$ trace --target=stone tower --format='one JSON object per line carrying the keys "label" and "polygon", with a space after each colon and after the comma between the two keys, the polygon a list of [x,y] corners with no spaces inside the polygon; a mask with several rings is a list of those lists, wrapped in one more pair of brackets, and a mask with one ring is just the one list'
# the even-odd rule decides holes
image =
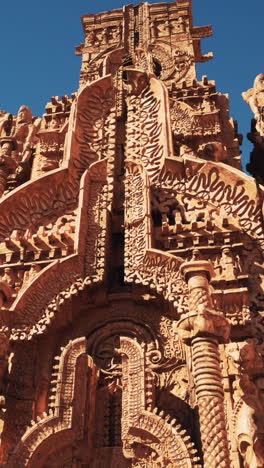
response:
{"label": "stone tower", "polygon": [[235,125],[228,112],[228,97],[216,92],[215,83],[204,77],[200,83],[196,78],[195,63],[209,60],[213,54],[201,55],[200,39],[211,35],[211,27],[193,27],[191,0],[179,0],[174,3],[141,4],[81,18],[86,42],[76,49],[82,60],[79,91],[71,96],[52,97],[42,118],[35,118],[28,107],[21,106],[17,116],[2,112],[0,116],[0,266],[1,344],[0,348],[1,422],[1,467],[63,468],[258,468],[264,464],[264,366],[264,332],[263,187],[241,171],[239,141]]}

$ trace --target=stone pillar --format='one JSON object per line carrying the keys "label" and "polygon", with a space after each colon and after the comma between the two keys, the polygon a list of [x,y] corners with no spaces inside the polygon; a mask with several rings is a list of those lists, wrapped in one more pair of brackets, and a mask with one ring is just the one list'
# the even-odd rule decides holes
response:
{"label": "stone pillar", "polygon": [[219,341],[224,341],[228,339],[230,327],[228,321],[221,315],[212,309],[211,298],[209,290],[209,281],[213,271],[211,264],[207,261],[197,260],[192,260],[181,265],[181,269],[189,288],[189,302],[190,310],[188,314],[180,320],[179,326],[183,339],[192,347],[192,362],[196,394],[199,413],[201,436],[205,468],[230,468],[230,461],[224,406],[224,395],[218,347]]}

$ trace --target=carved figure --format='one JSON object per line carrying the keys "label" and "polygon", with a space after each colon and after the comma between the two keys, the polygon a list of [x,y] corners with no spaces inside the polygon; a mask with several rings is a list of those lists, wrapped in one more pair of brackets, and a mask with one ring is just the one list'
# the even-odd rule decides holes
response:
{"label": "carved figure", "polygon": [[263,112],[264,106],[264,74],[259,74],[255,79],[253,88],[252,88],[247,91],[242,93],[242,96],[245,101],[250,107],[254,115],[256,122],[256,128],[260,135],[264,137],[264,110]]}
{"label": "carved figure", "polygon": [[96,34],[94,30],[93,30],[89,32],[88,33],[86,36],[86,40],[87,44],[92,45],[95,43],[96,39]]}
{"label": "carved figure", "polygon": [[16,125],[13,132],[13,135],[16,141],[16,157],[18,162],[24,164],[28,161],[32,153],[33,146],[36,142],[36,134],[40,126],[41,119],[32,120],[32,113],[30,108],[24,105],[19,108],[17,116]]}
{"label": "carved figure", "polygon": [[0,198],[4,194],[8,177],[11,173],[15,171],[17,164],[13,157],[12,151],[14,147],[14,140],[9,137],[2,137],[0,140]]}
{"label": "carved figure", "polygon": [[23,288],[27,287],[34,279],[38,274],[41,270],[41,269],[40,265],[36,264],[32,264],[32,265],[29,271],[27,271],[24,273],[23,282]]}
{"label": "carved figure", "polygon": [[13,117],[12,114],[6,113],[4,111],[0,111],[0,138],[5,137],[10,135],[12,124]]}
{"label": "carved figure", "polygon": [[224,247],[222,251],[222,255],[219,262],[221,269],[221,276],[226,280],[234,280],[236,279],[239,272],[239,266],[237,262],[237,260],[235,260],[230,248],[226,247]]}

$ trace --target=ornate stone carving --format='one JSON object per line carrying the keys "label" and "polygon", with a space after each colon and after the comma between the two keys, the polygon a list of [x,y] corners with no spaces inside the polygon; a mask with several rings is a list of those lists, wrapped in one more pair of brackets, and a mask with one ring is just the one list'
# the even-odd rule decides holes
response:
{"label": "ornate stone carving", "polygon": [[259,74],[255,79],[253,88],[252,88],[247,91],[242,93],[243,98],[250,107],[254,115],[256,122],[256,129],[262,137],[264,134],[263,112],[264,102],[264,74]]}
{"label": "ornate stone carving", "polygon": [[[147,402],[144,397],[144,387],[146,380],[144,368],[144,351],[136,342],[128,338],[120,338],[120,352],[122,356],[123,383],[122,404],[122,437],[124,445],[124,453],[127,458],[146,458],[147,454],[154,450],[153,461],[157,460],[160,463],[164,463],[164,466],[172,466],[182,462],[185,458],[185,463],[181,466],[196,466],[195,462],[197,458],[191,461],[190,451],[188,454],[189,444],[185,445],[188,439],[188,437],[182,439],[178,438],[177,431],[179,427],[174,428],[162,419],[163,414],[157,415],[157,410],[153,412],[145,409]],[[160,442],[157,444],[144,441],[144,435],[142,443],[140,439],[141,431],[148,433]],[[138,451],[137,448],[140,443],[144,446],[148,444],[151,450]],[[150,387],[147,392],[151,394]],[[148,387],[152,384],[150,381]],[[132,374],[134,377],[131,381]]]}
{"label": "ornate stone carving", "polygon": [[[52,395],[52,408],[49,414],[45,416],[37,422],[32,421],[32,427],[27,430],[9,462],[9,466],[33,466],[37,463],[42,464],[45,459],[54,449],[52,443],[46,453],[38,450],[41,444],[45,444],[46,438],[53,435],[57,448],[64,445],[66,439],[69,445],[76,438],[81,439],[84,429],[82,421],[82,412],[85,405],[86,393],[86,385],[89,383],[93,388],[95,379],[95,369],[91,358],[81,356],[86,352],[86,341],[84,337],[68,345],[65,349],[60,360],[57,384],[54,388],[55,395]],[[74,398],[78,399],[73,407],[72,403]],[[92,400],[89,400],[88,406],[92,404]],[[74,372],[75,380],[71,379]],[[85,378],[83,372],[86,367]]]}
{"label": "ornate stone carving", "polygon": [[[195,63],[208,60],[212,54],[201,55],[200,40],[211,35],[211,26],[194,28],[190,0],[180,0],[170,3],[129,5],[121,9],[82,17],[85,40],[76,53],[82,56],[81,87],[72,96],[52,97],[41,119],[33,116],[28,106],[21,106],[16,117],[0,110],[0,329],[2,340],[0,355],[0,465],[37,467],[58,466],[111,468],[216,467],[263,466],[263,390],[264,330],[263,187],[241,172],[239,145],[241,139],[235,122],[229,116],[228,97],[217,92],[215,83],[204,77],[197,82]],[[256,119],[251,138],[256,140],[262,152],[262,74],[245,98],[253,109]],[[52,371],[52,359],[57,354],[59,363]]]}

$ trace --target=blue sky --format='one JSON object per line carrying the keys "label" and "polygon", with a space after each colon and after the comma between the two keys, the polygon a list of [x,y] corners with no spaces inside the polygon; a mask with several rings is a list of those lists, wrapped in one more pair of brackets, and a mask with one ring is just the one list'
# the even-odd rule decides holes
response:
{"label": "blue sky", "polygon": [[[83,42],[83,35],[80,19],[81,15],[119,8],[128,3],[138,3],[118,0],[90,2],[86,0],[45,0],[45,2],[38,2],[31,0],[14,0],[1,4],[1,30],[0,53],[1,62],[0,83],[0,109],[16,114],[19,107],[23,104],[30,106],[34,115],[42,115],[51,96],[70,94],[78,89],[80,58],[75,56],[74,47]],[[218,91],[230,95],[232,117],[238,121],[239,130],[244,136],[243,152],[242,157],[244,163],[248,160],[251,144],[247,142],[246,135],[250,128],[251,111],[241,98],[241,92],[251,87],[256,74],[264,72],[263,24],[264,20],[264,0],[193,0],[194,26],[213,24],[214,37],[203,40],[203,52],[214,51],[214,59],[210,62],[198,65],[197,70],[199,80],[203,74],[216,81]]]}

